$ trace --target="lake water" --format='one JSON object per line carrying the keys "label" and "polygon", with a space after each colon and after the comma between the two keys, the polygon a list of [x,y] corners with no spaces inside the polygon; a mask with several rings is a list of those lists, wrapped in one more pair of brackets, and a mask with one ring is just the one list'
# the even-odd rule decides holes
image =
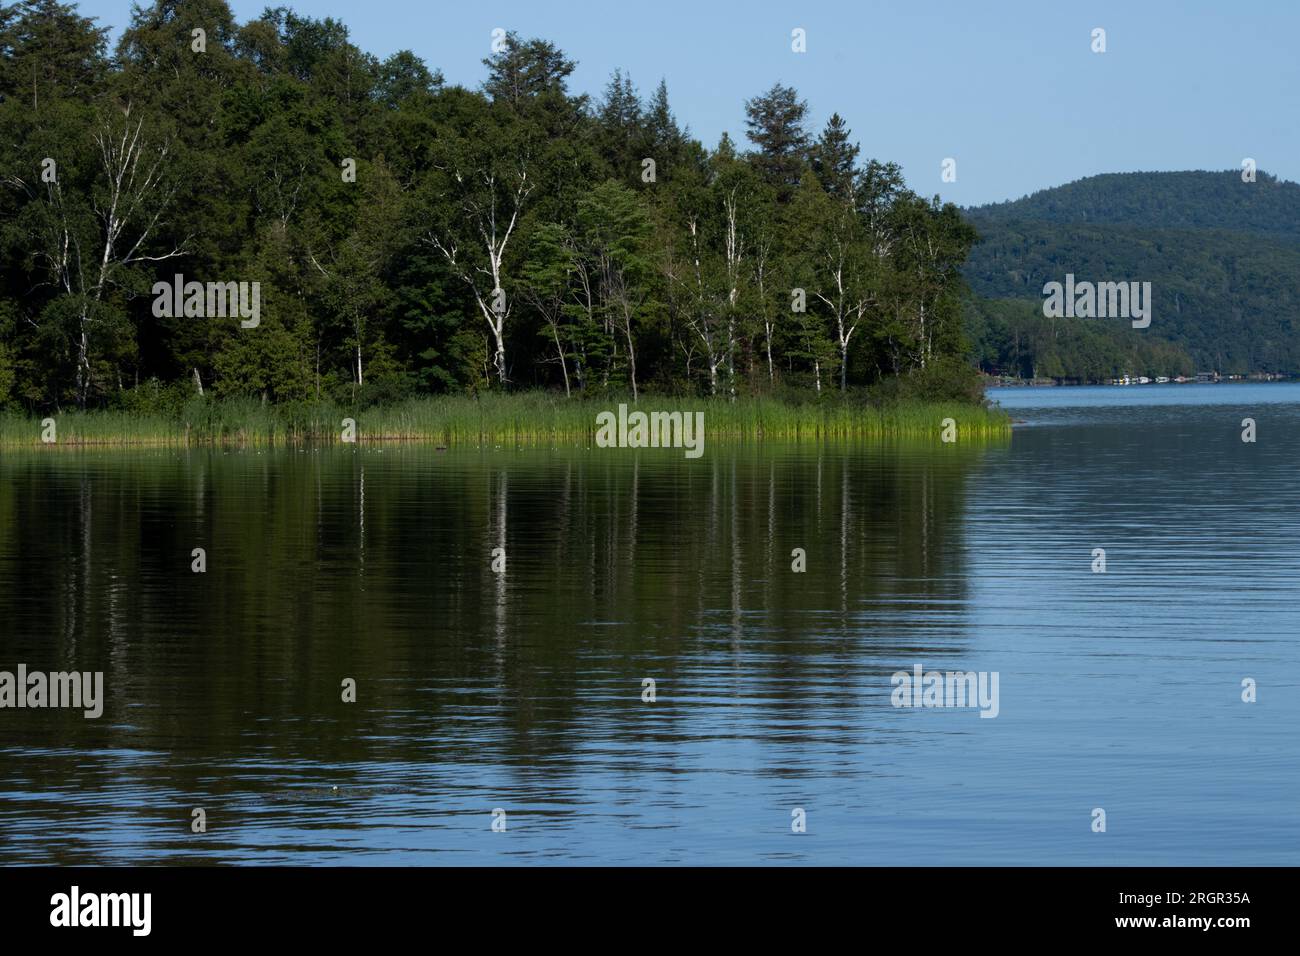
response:
{"label": "lake water", "polygon": [[[0,709],[0,863],[486,864],[490,863],[1135,864],[1300,864],[1300,386],[1271,384],[992,390],[1021,423],[1009,441],[985,444],[709,445],[698,461],[671,450],[450,450],[397,445],[302,451],[33,451],[0,456],[0,669],[104,671],[104,715],[49,709]],[[998,673],[998,716],[986,720],[977,708],[892,707],[891,674],[924,670]],[[1257,441],[1240,440],[1245,417],[1256,420]],[[207,832],[191,832],[194,808],[205,811]],[[193,549],[206,550],[206,572],[192,572]],[[794,548],[806,551],[806,572],[791,571]],[[1106,573],[1093,573],[1095,548],[1105,548]],[[492,571],[493,549],[504,548],[505,573]],[[1256,681],[1256,702],[1242,701],[1244,679]],[[1094,808],[1105,810],[1106,832],[1093,832]],[[644,679],[655,680],[655,701],[642,701]]]}

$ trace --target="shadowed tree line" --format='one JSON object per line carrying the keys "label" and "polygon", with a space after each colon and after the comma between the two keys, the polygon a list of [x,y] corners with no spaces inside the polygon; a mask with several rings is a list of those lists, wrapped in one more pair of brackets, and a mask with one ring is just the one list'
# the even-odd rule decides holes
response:
{"label": "shadowed tree line", "polygon": [[[619,71],[597,101],[567,90],[574,62],[548,41],[506,35],[484,61],[488,77],[479,91],[453,85],[407,50],[381,60],[350,44],[345,25],[276,8],[241,26],[223,0],[164,0],[136,10],[111,56],[105,30],[57,0],[26,0],[0,9],[0,402],[30,411],[107,407],[163,412],[221,396],[256,396],[269,403],[331,401],[368,405],[425,394],[543,387],[571,394],[823,394],[921,372],[969,395],[972,373],[962,361],[961,267],[976,236],[955,208],[910,192],[897,165],[866,158],[838,114],[817,134],[797,91],[778,84],[745,104],[748,146],[723,138],[708,150],[676,121],[663,81],[647,98]],[[199,283],[259,282],[261,324],[242,329],[238,317],[156,314],[154,286],[178,275]]]}

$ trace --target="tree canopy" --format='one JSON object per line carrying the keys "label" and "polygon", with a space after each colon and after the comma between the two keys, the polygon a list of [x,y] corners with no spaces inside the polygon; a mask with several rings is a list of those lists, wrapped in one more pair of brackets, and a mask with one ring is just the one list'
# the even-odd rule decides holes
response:
{"label": "tree canopy", "polygon": [[[276,7],[241,25],[223,0],[162,0],[137,9],[110,57],[104,29],[58,0],[25,0],[0,9],[0,403],[36,411],[72,406],[137,408],[203,394],[261,396],[265,401],[382,401],[423,393],[531,388],[636,395],[644,391],[730,395],[777,389],[838,390],[922,368],[963,352],[960,265],[976,236],[953,207],[908,192],[896,165],[867,158],[838,113],[816,134],[799,93],[779,83],[744,104],[749,146],[724,139],[709,150],[680,125],[662,79],[647,97],[619,70],[596,102],[568,88],[575,62],[550,41],[508,34],[493,43],[480,89],[459,87],[407,50],[381,60],[355,47],[345,24]],[[247,328],[236,314],[177,314],[157,309],[155,287],[179,276],[208,288],[257,284],[261,320]]]}

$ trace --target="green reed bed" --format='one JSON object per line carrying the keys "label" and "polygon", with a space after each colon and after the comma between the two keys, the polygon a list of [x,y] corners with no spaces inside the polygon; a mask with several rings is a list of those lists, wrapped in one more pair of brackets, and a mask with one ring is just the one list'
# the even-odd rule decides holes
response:
{"label": "green reed bed", "polygon": [[474,397],[446,396],[413,399],[393,405],[358,410],[328,403],[269,405],[254,400],[194,401],[175,414],[104,411],[50,413],[40,418],[0,411],[0,447],[42,446],[43,418],[54,418],[56,446],[124,445],[182,446],[189,445],[264,445],[342,442],[344,419],[353,419],[358,442],[391,441],[425,442],[448,446],[545,445],[587,446],[594,442],[599,412],[616,412],[621,401],[632,411],[703,412],[706,440],[837,440],[882,437],[927,438],[939,442],[944,418],[955,420],[958,439],[993,439],[1010,434],[1010,419],[1003,411],[969,404],[907,401],[880,406],[829,400],[798,404],[770,398],[705,399],[644,396],[635,405],[628,399],[569,399],[549,393],[536,392]]}

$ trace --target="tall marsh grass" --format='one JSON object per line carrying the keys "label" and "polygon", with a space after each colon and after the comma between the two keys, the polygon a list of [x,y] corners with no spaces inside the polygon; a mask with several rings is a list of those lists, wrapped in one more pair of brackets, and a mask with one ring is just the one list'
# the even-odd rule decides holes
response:
{"label": "tall marsh grass", "polygon": [[[550,445],[587,446],[593,442],[598,412],[616,410],[620,401],[643,411],[703,411],[707,440],[753,440],[770,439],[819,441],[882,437],[911,437],[939,442],[943,419],[955,419],[959,438],[995,439],[1010,434],[1010,419],[1003,411],[969,404],[905,401],[877,406],[833,399],[797,404],[771,398],[716,399],[643,397],[634,407],[629,399],[568,399],[546,391],[500,395],[427,397],[358,411],[327,403],[267,405],[252,399],[194,400],[176,415],[99,411],[53,413],[58,445],[268,445],[341,442],[344,418],[354,419],[358,442],[395,441],[427,442],[445,446]],[[12,412],[0,412],[0,447],[41,446],[42,419]]]}

